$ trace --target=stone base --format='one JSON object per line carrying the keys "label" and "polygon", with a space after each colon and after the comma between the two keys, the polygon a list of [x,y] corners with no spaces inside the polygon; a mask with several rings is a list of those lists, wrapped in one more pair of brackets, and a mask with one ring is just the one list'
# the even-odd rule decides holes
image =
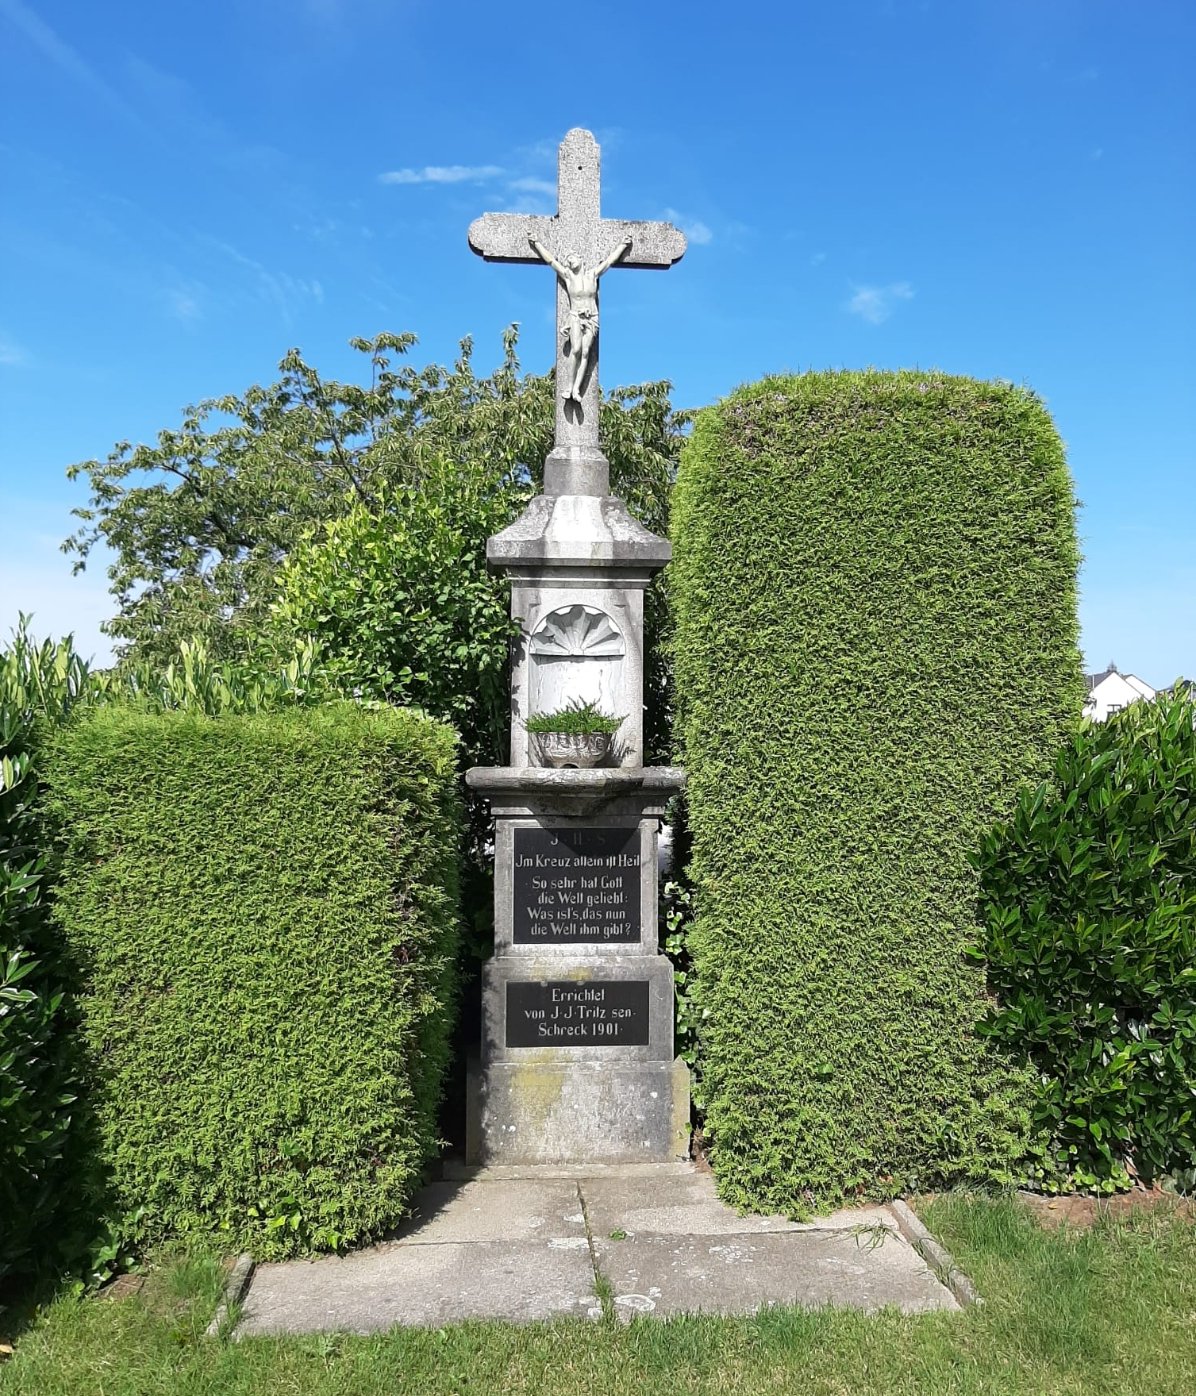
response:
{"label": "stone base", "polygon": [[580,1160],[599,1163],[662,1162],[688,1158],[690,1137],[689,1071],[682,1058],[669,1062],[493,1062],[484,1068],[475,1063],[469,1070],[467,1113],[467,1162],[474,1165],[574,1163]]}

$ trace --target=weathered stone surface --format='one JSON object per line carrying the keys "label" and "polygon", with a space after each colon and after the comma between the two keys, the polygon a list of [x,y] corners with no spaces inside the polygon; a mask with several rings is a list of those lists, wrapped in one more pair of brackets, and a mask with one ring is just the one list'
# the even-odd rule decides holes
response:
{"label": "weathered stone surface", "polygon": [[650,573],[663,567],[672,558],[670,541],[650,532],[632,516],[621,499],[612,495],[544,494],[534,497],[521,516],[501,532],[487,539],[487,558],[491,568],[509,570],[515,565],[544,564],[572,568],[603,564],[646,569]]}
{"label": "weathered stone surface", "polygon": [[538,813],[548,817],[555,811],[577,816],[607,809],[620,814],[631,810],[660,817],[671,798],[685,787],[685,772],[679,767],[561,769],[521,766],[471,768],[466,775],[467,786],[490,797],[494,811],[514,818]]}
{"label": "weathered stone surface", "polygon": [[958,1304],[901,1236],[887,1230],[866,1234],[813,1230],[785,1233],[727,1233],[686,1236],[644,1233],[619,1240],[594,1235],[599,1268],[612,1285],[616,1314],[625,1320],[647,1313],[663,1316],[697,1312],[731,1314],[751,1312],[767,1305],[818,1307],[829,1304],[872,1310],[892,1305],[908,1313],[958,1308]]}
{"label": "weathered stone surface", "polygon": [[239,1335],[325,1331],[373,1332],[399,1324],[435,1326],[470,1319],[544,1320],[569,1315],[586,1317],[595,1306],[593,1270],[585,1237],[567,1236],[531,1241],[481,1241],[386,1245],[345,1257],[258,1266],[249,1292]]}
{"label": "weathered stone surface", "polygon": [[570,1180],[580,1183],[600,1179],[630,1180],[647,1178],[666,1187],[672,1187],[678,1179],[686,1178],[695,1172],[695,1165],[687,1160],[610,1163],[589,1161],[583,1163],[513,1164],[478,1166],[450,1157],[442,1163],[442,1176],[445,1181],[461,1183],[469,1181],[527,1181],[538,1182]]}
{"label": "weathered stone surface", "polygon": [[300,1332],[341,1329],[363,1333],[396,1324],[433,1325],[474,1318],[538,1319],[569,1315],[591,1320],[601,1315],[596,1286],[599,1273],[613,1285],[616,1312],[621,1318],[697,1311],[744,1314],[766,1304],[837,1305],[873,1309],[892,1305],[910,1312],[957,1307],[955,1301],[899,1232],[888,1207],[851,1208],[803,1225],[775,1217],[740,1217],[716,1199],[712,1177],[687,1164],[589,1164],[554,1168],[541,1165],[498,1166],[462,1183],[434,1184],[416,1198],[416,1215],[393,1241],[346,1257],[258,1266],[248,1295],[242,1333]]}
{"label": "weathered stone surface", "polygon": [[606,1237],[618,1230],[630,1237],[646,1234],[674,1237],[744,1235],[809,1231],[854,1231],[878,1227],[899,1230],[888,1207],[866,1206],[843,1209],[805,1223],[774,1215],[741,1215],[718,1199],[711,1173],[697,1171],[693,1165],[678,1165],[675,1173],[657,1177],[627,1177],[616,1171],[604,1176],[587,1176],[585,1192],[589,1221],[596,1237]]}
{"label": "weathered stone surface", "polygon": [[679,1060],[669,1062],[493,1061],[470,1073],[467,1148],[469,1163],[488,1165],[570,1162],[584,1156],[592,1161],[612,1163],[685,1158],[689,1144],[689,1083],[687,1066]]}
{"label": "weathered stone surface", "polygon": [[566,1178],[506,1179],[488,1177],[461,1182],[436,1182],[421,1189],[414,1202],[412,1216],[394,1236],[393,1242],[420,1245],[465,1242],[544,1243],[555,1249],[577,1249],[578,1239],[585,1240],[586,1230],[577,1182]]}

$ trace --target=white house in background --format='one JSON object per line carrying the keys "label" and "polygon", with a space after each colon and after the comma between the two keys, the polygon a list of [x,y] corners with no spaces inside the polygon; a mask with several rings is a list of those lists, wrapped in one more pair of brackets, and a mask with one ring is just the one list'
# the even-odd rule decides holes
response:
{"label": "white house in background", "polygon": [[1133,674],[1121,674],[1112,660],[1107,669],[1101,673],[1086,675],[1087,693],[1082,715],[1095,721],[1103,721],[1112,714],[1143,698],[1152,700],[1156,695],[1156,690]]}

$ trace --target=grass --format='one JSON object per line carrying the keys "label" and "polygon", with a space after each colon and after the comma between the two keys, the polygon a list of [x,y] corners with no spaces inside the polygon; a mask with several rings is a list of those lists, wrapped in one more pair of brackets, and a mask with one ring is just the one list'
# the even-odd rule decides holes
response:
{"label": "grass", "polygon": [[322,1396],[528,1396],[548,1391],[554,1396],[687,1396],[692,1393],[742,1393],[746,1396],[902,1396],[906,1393],[1024,1393],[1028,1396],[1175,1396],[1196,1391],[1196,1226],[1167,1212],[1099,1222],[1091,1231],[1043,1232],[1017,1203],[950,1196],[928,1206],[922,1215],[977,1284],[987,1303],[962,1313],[911,1317],[838,1311],[769,1310],[748,1318],[637,1319],[627,1326],[573,1320],[524,1328],[483,1322],[436,1330],[398,1330],[372,1337],[337,1335],[223,1342],[202,1337],[217,1300],[222,1276],[215,1262],[196,1257],[162,1264],[136,1298],[118,1301],[60,1298],[36,1314],[17,1339],[15,1356],[0,1368],[0,1392],[8,1396]]}
{"label": "grass", "polygon": [[554,712],[531,715],[524,724],[528,733],[544,735],[553,734],[576,735],[603,734],[613,735],[622,723],[623,717],[604,714],[594,702],[582,702],[574,700]]}

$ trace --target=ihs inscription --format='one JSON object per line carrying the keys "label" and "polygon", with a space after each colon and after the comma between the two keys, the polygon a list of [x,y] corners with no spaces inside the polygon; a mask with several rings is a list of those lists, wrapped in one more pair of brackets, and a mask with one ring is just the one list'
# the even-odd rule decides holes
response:
{"label": "ihs inscription", "polygon": [[639,942],[641,931],[641,834],[638,826],[630,828],[514,828],[512,941],[517,944],[622,944]]}

